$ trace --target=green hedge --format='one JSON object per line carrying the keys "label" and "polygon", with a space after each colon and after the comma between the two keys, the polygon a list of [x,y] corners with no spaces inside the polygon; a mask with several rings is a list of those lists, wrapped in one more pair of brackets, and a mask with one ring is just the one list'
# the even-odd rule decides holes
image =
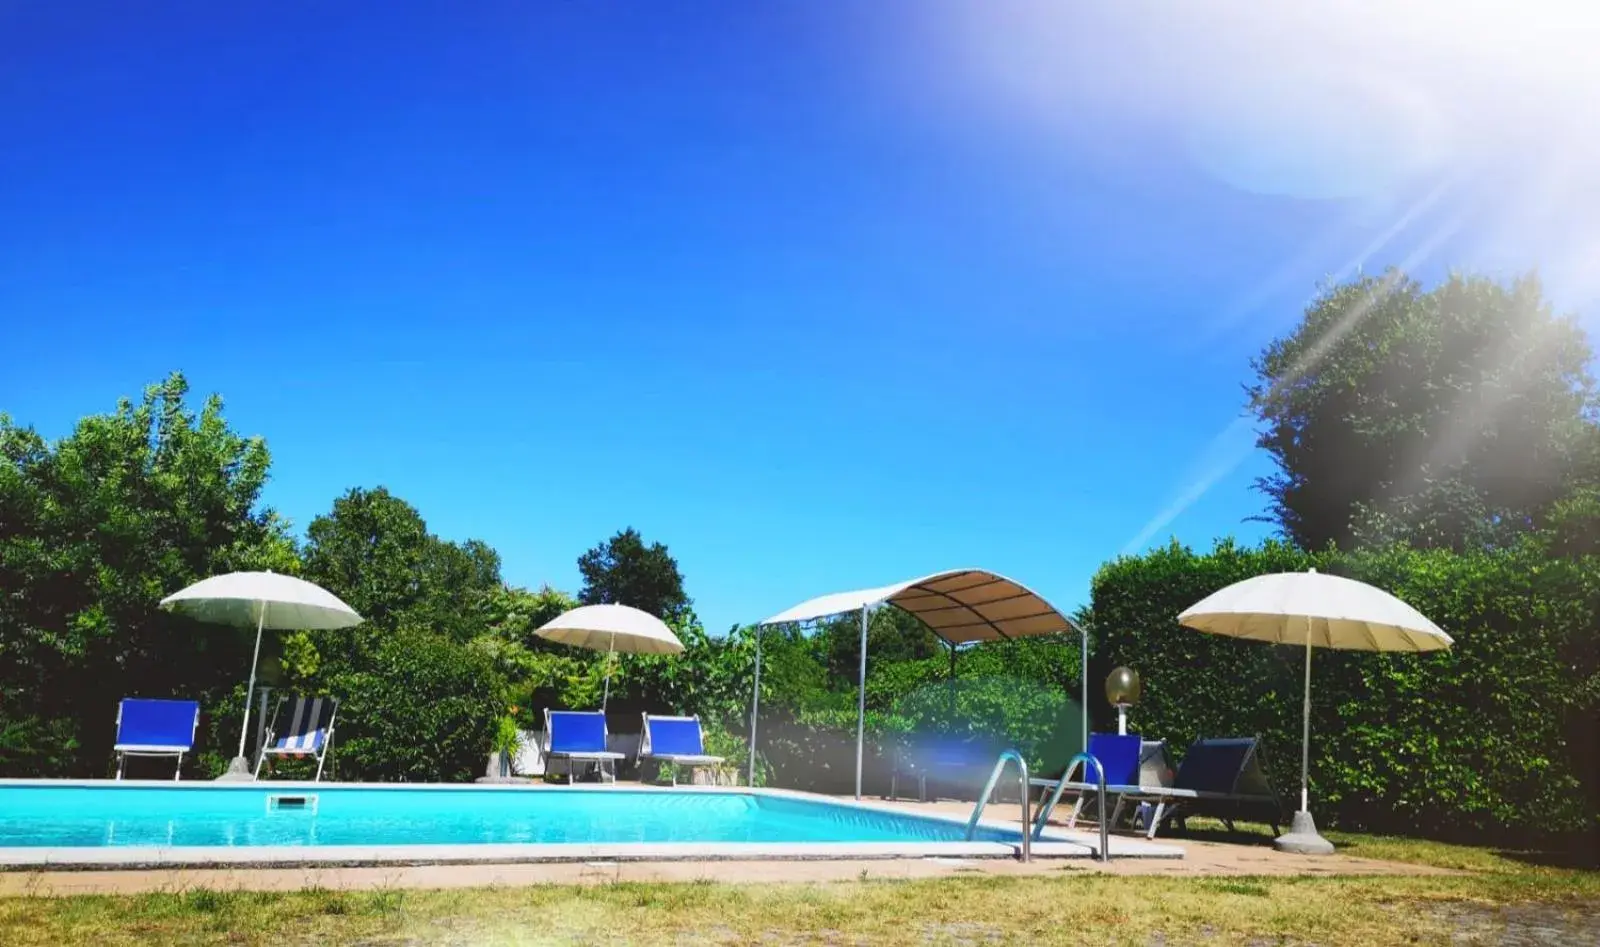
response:
{"label": "green hedge", "polygon": [[[1144,698],[1131,714],[1131,728],[1149,737],[1168,739],[1179,753],[1197,736],[1262,735],[1271,777],[1290,809],[1298,798],[1303,651],[1212,636],[1180,628],[1175,617],[1186,607],[1231,582],[1268,572],[1316,568],[1371,582],[1410,602],[1455,637],[1453,650],[1425,655],[1319,651],[1314,656],[1311,773],[1314,812],[1342,826],[1452,836],[1498,832],[1514,835],[1596,831],[1595,717],[1600,704],[1595,630],[1600,619],[1600,559],[1552,559],[1533,543],[1488,553],[1458,554],[1445,550],[1309,555],[1276,543],[1247,549],[1225,541],[1203,556],[1177,545],[1105,565],[1092,583],[1092,623],[1096,643],[1091,673],[1097,683],[1118,663],[1138,669],[1144,681]],[[1110,710],[1096,693],[1100,728],[1110,726]]]}
{"label": "green hedge", "polygon": [[483,775],[496,724],[505,711],[505,682],[487,656],[432,632],[404,631],[384,641],[366,669],[338,674],[329,684],[329,692],[342,698],[333,756],[340,779],[368,781],[461,782]]}

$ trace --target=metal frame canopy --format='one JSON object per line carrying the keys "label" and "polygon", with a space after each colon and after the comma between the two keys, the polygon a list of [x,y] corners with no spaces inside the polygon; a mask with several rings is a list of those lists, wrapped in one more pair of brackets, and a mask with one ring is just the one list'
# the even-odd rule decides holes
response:
{"label": "metal frame canopy", "polygon": [[868,619],[873,609],[889,603],[919,618],[932,632],[950,646],[953,671],[956,646],[971,643],[1073,633],[1080,635],[1082,654],[1083,741],[1087,745],[1088,717],[1087,633],[1035,591],[998,573],[976,569],[955,569],[882,587],[828,594],[803,602],[758,623],[756,635],[755,678],[752,698],[749,777],[753,782],[759,708],[762,626],[811,622],[859,611],[861,615],[861,630],[855,796],[861,798],[863,760]]}

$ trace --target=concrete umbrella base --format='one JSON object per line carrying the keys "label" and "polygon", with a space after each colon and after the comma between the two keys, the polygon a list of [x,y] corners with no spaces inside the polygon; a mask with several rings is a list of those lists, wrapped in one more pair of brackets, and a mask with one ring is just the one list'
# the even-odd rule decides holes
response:
{"label": "concrete umbrella base", "polygon": [[1307,855],[1328,855],[1334,852],[1334,845],[1319,834],[1310,811],[1301,810],[1294,814],[1289,832],[1275,839],[1274,846],[1277,851]]}
{"label": "concrete umbrella base", "polygon": [[227,771],[214,780],[220,782],[255,782],[255,776],[250,767],[248,761],[240,755],[232,760]]}

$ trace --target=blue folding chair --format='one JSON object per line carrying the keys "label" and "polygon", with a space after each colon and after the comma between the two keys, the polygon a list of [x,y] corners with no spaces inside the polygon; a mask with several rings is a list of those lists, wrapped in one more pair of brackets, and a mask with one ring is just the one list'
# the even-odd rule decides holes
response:
{"label": "blue folding chair", "polygon": [[677,768],[682,767],[691,770],[720,766],[724,761],[723,757],[705,754],[702,729],[698,716],[669,716],[644,713],[639,758],[674,764],[672,775],[672,785],[677,786]]}
{"label": "blue folding chair", "polygon": [[126,757],[176,757],[174,780],[180,779],[183,756],[193,750],[196,739],[200,709],[198,701],[132,698],[125,698],[119,703],[114,751],[117,765],[116,779],[122,780]]}
{"label": "blue folding chair", "polygon": [[555,711],[547,709],[545,713],[546,727],[546,758],[549,763],[560,761],[565,762],[568,779],[572,779],[574,763],[594,766],[600,779],[615,782],[615,763],[625,758],[624,754],[608,751],[605,717],[602,712]]}

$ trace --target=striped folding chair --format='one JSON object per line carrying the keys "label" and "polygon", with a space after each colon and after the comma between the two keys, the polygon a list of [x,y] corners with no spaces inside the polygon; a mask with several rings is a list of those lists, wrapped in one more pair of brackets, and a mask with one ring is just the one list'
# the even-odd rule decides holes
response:
{"label": "striped folding chair", "polygon": [[336,698],[299,696],[294,698],[287,717],[283,710],[288,697],[280,697],[277,704],[257,761],[256,774],[258,778],[263,764],[285,757],[298,759],[313,758],[317,763],[315,780],[320,780],[326,758],[332,747],[335,719],[339,704]]}

